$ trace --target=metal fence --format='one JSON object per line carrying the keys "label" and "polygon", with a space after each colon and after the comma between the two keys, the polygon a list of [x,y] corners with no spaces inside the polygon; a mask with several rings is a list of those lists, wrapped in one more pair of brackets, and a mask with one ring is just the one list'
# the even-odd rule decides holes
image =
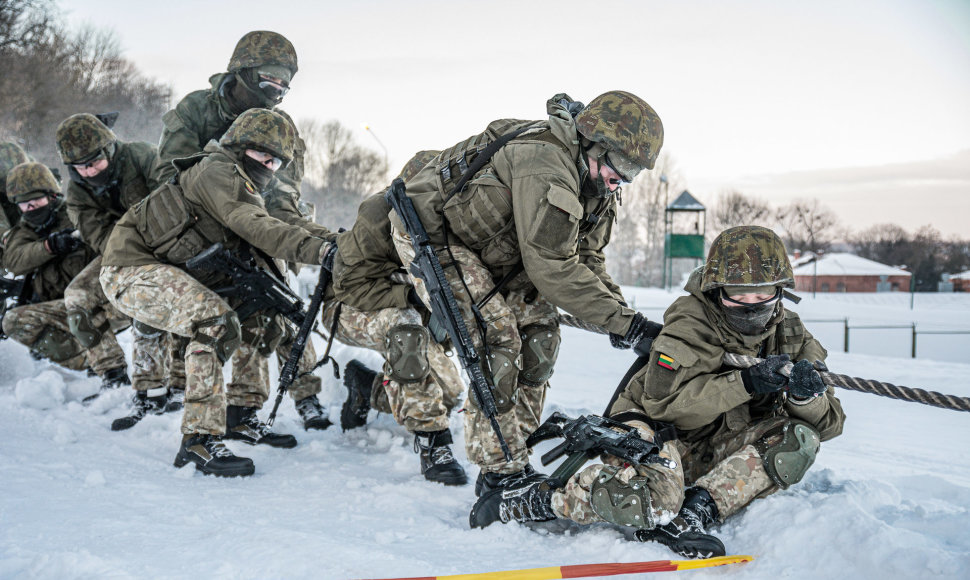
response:
{"label": "metal fence", "polygon": [[916,358],[917,354],[918,335],[970,335],[970,330],[919,330],[916,323],[901,325],[850,325],[848,317],[840,319],[803,319],[803,323],[839,323],[843,325],[843,331],[844,341],[843,350],[846,354],[850,352],[850,331],[857,330],[909,330],[911,337],[911,346],[910,350],[912,358]]}

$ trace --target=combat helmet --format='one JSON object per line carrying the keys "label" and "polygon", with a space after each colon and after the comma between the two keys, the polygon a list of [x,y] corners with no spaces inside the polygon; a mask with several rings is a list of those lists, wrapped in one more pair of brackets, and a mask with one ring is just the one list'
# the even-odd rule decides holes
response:
{"label": "combat helmet", "polygon": [[4,188],[7,174],[13,167],[30,161],[30,159],[22,148],[15,143],[9,142],[0,142],[0,188]]}
{"label": "combat helmet", "polygon": [[408,161],[399,174],[398,178],[404,181],[411,179],[432,160],[437,157],[440,151],[432,150],[425,150],[419,152]]}
{"label": "combat helmet", "polygon": [[49,168],[38,162],[28,162],[16,166],[6,175],[7,198],[14,203],[19,203],[46,196],[56,196],[59,191],[59,185]]}
{"label": "combat helmet", "polygon": [[757,226],[740,226],[727,229],[719,234],[712,244],[702,273],[701,290],[705,292],[724,287],[794,287],[793,271],[784,244],[777,234],[768,228]]}
{"label": "combat helmet", "polygon": [[238,42],[232,54],[227,69],[229,73],[238,72],[244,69],[268,66],[285,68],[290,72],[289,77],[282,79],[289,82],[298,69],[297,56],[293,45],[283,35],[270,31],[253,31],[244,35]]}
{"label": "combat helmet", "polygon": [[290,121],[278,113],[267,109],[249,109],[238,116],[220,140],[219,144],[224,147],[236,150],[248,148],[265,152],[281,159],[285,166],[294,158],[295,130]]}
{"label": "combat helmet", "polygon": [[663,125],[657,113],[644,101],[635,95],[624,91],[609,91],[594,98],[575,118],[578,132],[589,141],[601,144],[610,154],[608,159],[626,181],[631,181],[641,170],[653,168],[663,143]]}
{"label": "combat helmet", "polygon": [[63,162],[68,165],[82,163],[94,157],[110,147],[117,139],[113,131],[95,116],[87,113],[73,115],[61,122],[56,131],[56,143]]}

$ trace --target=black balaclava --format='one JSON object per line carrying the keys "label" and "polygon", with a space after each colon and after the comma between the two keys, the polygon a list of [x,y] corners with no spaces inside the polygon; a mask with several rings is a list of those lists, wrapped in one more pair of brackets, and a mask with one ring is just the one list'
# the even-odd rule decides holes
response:
{"label": "black balaclava", "polygon": [[723,289],[718,293],[718,297],[738,306],[726,306],[719,301],[727,322],[732,328],[745,335],[756,335],[765,331],[768,323],[776,313],[780,300],[780,291],[776,291],[775,296],[764,302],[750,304],[738,302],[730,299]]}
{"label": "black balaclava", "polygon": [[57,205],[55,199],[48,195],[48,204],[42,207],[26,212],[22,212],[21,217],[25,223],[37,232],[45,230],[52,226],[56,215]]}
{"label": "black balaclava", "polygon": [[243,150],[242,157],[242,162],[243,168],[246,173],[253,181],[259,191],[263,191],[273,178],[275,172],[268,168],[264,164],[248,155]]}

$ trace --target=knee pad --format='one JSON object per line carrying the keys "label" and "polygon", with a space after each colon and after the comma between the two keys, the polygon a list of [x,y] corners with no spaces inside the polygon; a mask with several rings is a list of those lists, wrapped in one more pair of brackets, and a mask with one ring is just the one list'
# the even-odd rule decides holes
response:
{"label": "knee pad", "polygon": [[385,337],[385,346],[390,379],[402,383],[414,383],[422,381],[431,373],[427,355],[427,350],[430,338],[430,332],[424,327],[419,325],[405,324],[395,326],[390,329]]}
{"label": "knee pad", "polygon": [[491,377],[494,388],[493,392],[497,411],[501,413],[506,413],[514,408],[517,398],[517,392],[519,368],[522,358],[510,349],[497,347],[492,347],[486,359],[487,363],[487,371]]}
{"label": "knee pad", "polygon": [[110,329],[110,323],[106,320],[101,325],[95,326],[93,323],[93,317],[91,313],[85,310],[73,310],[67,313],[67,321],[71,334],[76,338],[78,343],[86,349],[92,348],[101,342],[104,333]]}
{"label": "knee pad", "polygon": [[66,361],[82,353],[83,350],[77,340],[70,334],[54,327],[48,326],[39,334],[37,340],[29,347],[54,362],[61,362]]}
{"label": "knee pad", "polygon": [[163,331],[139,321],[137,319],[133,319],[132,326],[134,332],[145,338],[154,339],[158,338],[162,335]]}
{"label": "knee pad", "polygon": [[[232,354],[242,343],[240,322],[235,311],[229,311],[221,315],[205,319],[195,323],[194,340],[212,348],[218,359],[223,365],[230,358]],[[226,330],[217,338],[205,333],[202,329],[215,326],[223,326]]]}
{"label": "knee pad", "polygon": [[649,488],[647,487],[648,477],[635,476],[626,483],[621,482],[616,476],[621,468],[605,465],[592,484],[590,491],[590,503],[594,512],[606,521],[620,525],[649,529],[655,526]]}
{"label": "knee pad", "polygon": [[764,466],[769,476],[781,489],[785,489],[801,480],[814,461],[820,446],[820,436],[813,426],[805,422],[794,419],[768,432],[754,444],[762,458]]}
{"label": "knee pad", "polygon": [[241,342],[246,344],[253,345],[261,356],[268,357],[275,351],[285,337],[285,331],[277,316],[269,316],[258,314],[247,318],[241,325]]}
{"label": "knee pad", "polygon": [[554,372],[554,366],[558,356],[561,339],[558,327],[543,325],[529,325],[523,329],[521,336],[522,340],[522,369],[517,380],[528,386],[538,387],[547,382]]}

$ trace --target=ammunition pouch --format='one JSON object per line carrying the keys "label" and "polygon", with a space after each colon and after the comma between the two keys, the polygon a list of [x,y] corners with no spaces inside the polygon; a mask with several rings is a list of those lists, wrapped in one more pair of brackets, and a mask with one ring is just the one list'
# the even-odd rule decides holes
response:
{"label": "ammunition pouch", "polygon": [[430,366],[428,361],[427,350],[430,339],[430,332],[424,327],[419,325],[406,324],[395,326],[390,329],[385,337],[385,346],[389,371],[388,378],[400,383],[416,383],[425,380],[430,373]]}
{"label": "ammunition pouch", "polygon": [[558,327],[550,325],[529,325],[522,330],[522,369],[518,376],[518,381],[527,386],[538,387],[544,384],[551,378],[558,355],[561,339]]}
{"label": "ammunition pouch", "polygon": [[137,229],[156,257],[168,263],[180,265],[210,246],[211,242],[203,236],[196,225],[197,220],[178,185],[170,182],[162,185],[133,208]]}
{"label": "ammunition pouch", "polygon": [[[237,314],[233,311],[229,311],[224,314],[199,321],[194,324],[194,333],[193,340],[212,348],[218,359],[223,365],[230,358],[232,354],[241,344],[241,327]],[[216,326],[223,326],[225,330],[218,338],[206,333],[201,329]]]}
{"label": "ammunition pouch", "polygon": [[58,363],[66,361],[83,353],[84,350],[74,336],[55,327],[47,326],[39,335],[37,339],[30,347],[33,350],[52,361]]}
{"label": "ammunition pouch", "polygon": [[96,326],[93,323],[91,314],[85,310],[73,310],[67,313],[67,320],[70,332],[85,349],[89,349],[100,343],[105,332],[110,331],[110,324],[107,319],[100,325]]}
{"label": "ammunition pouch", "polygon": [[633,476],[628,483],[623,483],[616,477],[621,468],[613,466],[604,466],[592,484],[590,491],[590,503],[593,511],[607,522],[649,530],[655,526],[649,487],[647,486],[648,478],[643,476]]}
{"label": "ammunition pouch", "polygon": [[767,432],[754,445],[763,460],[763,464],[769,476],[781,489],[785,489],[801,480],[814,461],[820,446],[820,436],[813,426],[803,421],[793,419],[788,422]]}

